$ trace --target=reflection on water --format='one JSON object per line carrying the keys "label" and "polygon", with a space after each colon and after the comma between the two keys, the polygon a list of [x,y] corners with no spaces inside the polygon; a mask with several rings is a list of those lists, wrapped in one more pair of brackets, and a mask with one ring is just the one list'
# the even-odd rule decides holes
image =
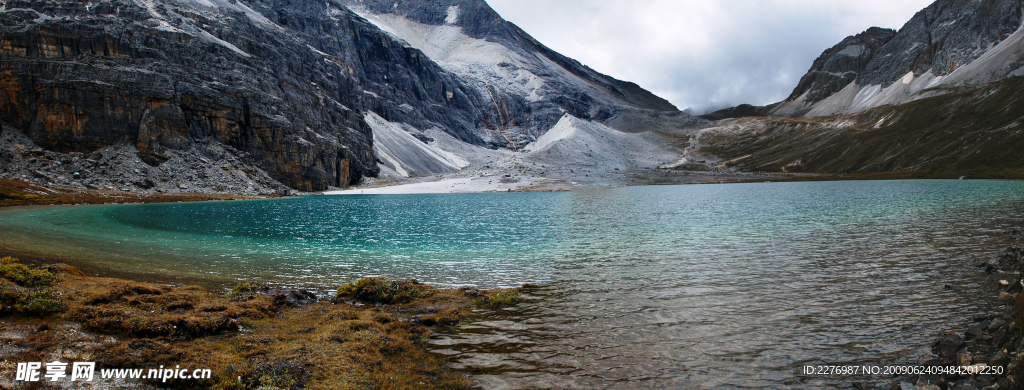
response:
{"label": "reflection on water", "polygon": [[975,299],[987,279],[966,265],[975,257],[991,255],[1009,227],[1019,225],[1024,209],[1024,182],[900,181],[755,184],[600,189],[563,193],[318,197],[263,201],[0,210],[0,247],[50,257],[85,258],[97,266],[143,273],[233,279],[258,279],[291,284],[330,285],[369,275],[417,279],[445,285],[509,286],[527,282],[543,285],[530,291],[523,303],[499,315],[479,312],[477,320],[434,336],[434,350],[451,355],[455,363],[486,388],[550,387],[555,388],[815,388],[877,382],[882,378],[807,378],[796,374],[803,365],[915,363],[935,334],[962,323],[969,314],[992,309],[996,302]]}

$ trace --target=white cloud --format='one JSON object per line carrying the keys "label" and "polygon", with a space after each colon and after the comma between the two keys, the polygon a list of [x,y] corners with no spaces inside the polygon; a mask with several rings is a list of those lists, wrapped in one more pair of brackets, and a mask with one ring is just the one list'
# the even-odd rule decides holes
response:
{"label": "white cloud", "polygon": [[516,24],[549,47],[613,77],[634,82],[671,101],[682,109],[691,107],[698,111],[743,103],[766,104],[782,100],[789,94],[817,56],[847,36],[859,33],[873,26],[898,29],[918,11],[930,4],[933,0],[686,0],[488,0],[489,4],[506,19]]}

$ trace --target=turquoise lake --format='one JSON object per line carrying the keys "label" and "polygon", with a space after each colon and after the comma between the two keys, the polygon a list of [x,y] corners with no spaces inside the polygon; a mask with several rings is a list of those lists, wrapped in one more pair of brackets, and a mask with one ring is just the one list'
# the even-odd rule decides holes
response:
{"label": "turquoise lake", "polygon": [[435,335],[431,343],[485,388],[848,388],[855,382],[873,384],[889,378],[855,377],[803,377],[796,371],[806,364],[915,364],[937,333],[968,325],[970,315],[997,307],[992,278],[969,266],[973,258],[994,256],[999,247],[1012,244],[1006,232],[1024,222],[1024,181],[862,181],[601,188],[555,193],[519,193],[357,196],[318,196],[255,201],[13,208],[0,209],[0,255],[13,254],[42,261],[67,261],[95,272],[129,275],[166,282],[203,281],[216,285],[252,281],[328,289],[365,276],[414,279],[442,286],[508,287],[529,283],[543,286],[527,295],[523,303],[499,316],[481,312],[477,321]]}

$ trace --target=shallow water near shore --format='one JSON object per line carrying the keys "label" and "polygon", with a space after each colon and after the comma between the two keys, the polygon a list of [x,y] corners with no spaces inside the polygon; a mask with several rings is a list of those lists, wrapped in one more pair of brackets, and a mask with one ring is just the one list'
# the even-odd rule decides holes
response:
{"label": "shallow water near shore", "polygon": [[885,181],[745,184],[607,188],[558,193],[527,193],[318,197],[232,202],[17,208],[0,210],[0,250],[54,260],[73,259],[99,269],[164,280],[261,281],[301,286],[333,286],[365,276],[412,278],[443,286],[476,285],[486,288],[531,283],[543,285],[530,291],[522,304],[497,316],[481,313],[475,322],[436,334],[431,344],[486,388],[817,388],[886,381],[875,377],[803,377],[796,372],[804,365],[872,365],[916,363],[936,334],[965,324],[969,315],[994,308],[988,277],[968,265],[976,257],[993,256],[996,246],[1010,244],[1004,232],[1024,221],[1024,183],[1007,181]]}

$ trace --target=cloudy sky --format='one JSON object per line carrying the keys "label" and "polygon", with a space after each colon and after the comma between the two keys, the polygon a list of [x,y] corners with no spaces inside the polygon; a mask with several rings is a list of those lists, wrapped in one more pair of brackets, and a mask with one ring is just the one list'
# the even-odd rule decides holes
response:
{"label": "cloudy sky", "polygon": [[697,112],[745,103],[764,105],[785,99],[817,56],[846,37],[876,26],[897,29],[934,0],[533,0],[486,0],[490,5],[506,19],[516,24],[549,47],[613,77],[634,82],[675,104],[681,109],[692,108]]}

